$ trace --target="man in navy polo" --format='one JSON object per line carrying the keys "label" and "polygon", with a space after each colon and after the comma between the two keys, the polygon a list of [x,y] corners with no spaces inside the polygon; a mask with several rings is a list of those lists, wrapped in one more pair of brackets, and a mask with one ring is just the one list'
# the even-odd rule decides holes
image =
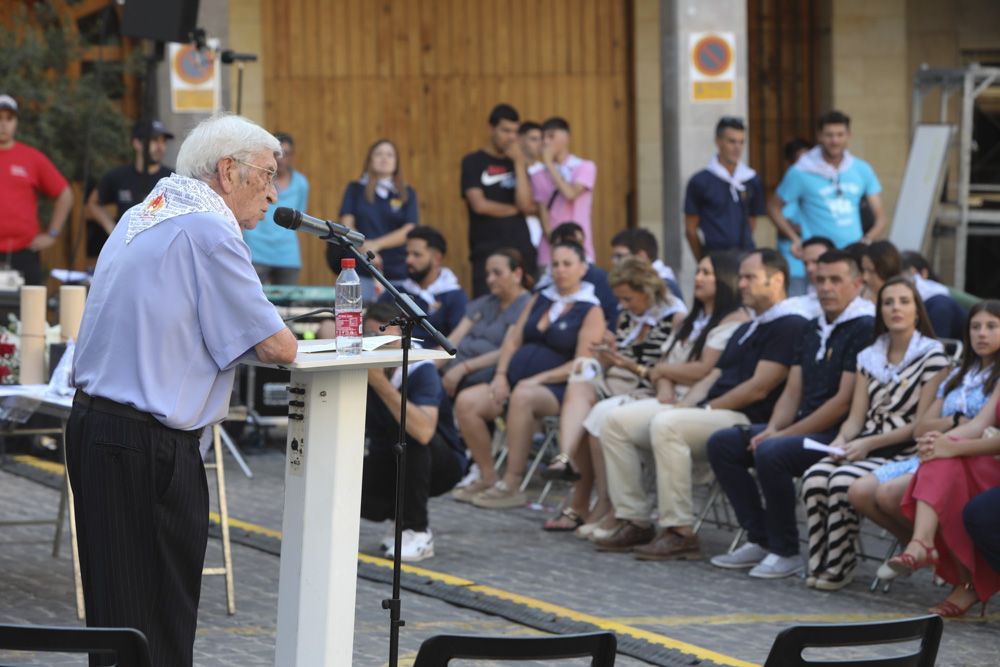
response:
{"label": "man in navy polo", "polygon": [[734,249],[749,250],[755,248],[753,240],[754,216],[765,215],[765,201],[762,183],[756,172],[741,161],[745,143],[745,126],[742,119],[727,116],[720,119],[716,126],[715,141],[718,151],[706,168],[693,175],[687,185],[684,208],[686,236],[695,258],[700,259],[711,252]]}
{"label": "man in navy polo", "polygon": [[[854,389],[857,353],[870,341],[874,320],[874,306],[859,295],[862,287],[860,269],[852,257],[837,249],[823,254],[818,260],[815,282],[822,314],[808,324],[797,340],[794,362],[783,391],[773,409],[768,422],[716,431],[707,442],[707,455],[715,475],[734,508],[741,527],[747,531],[748,541],[734,552],[713,557],[712,564],[725,569],[748,569],[751,577],[770,579],[787,577],[802,571],[804,565],[799,549],[794,480],[826,453],[802,447],[806,438],[829,444],[848,413]],[[750,474],[751,466],[757,470],[757,482]]]}

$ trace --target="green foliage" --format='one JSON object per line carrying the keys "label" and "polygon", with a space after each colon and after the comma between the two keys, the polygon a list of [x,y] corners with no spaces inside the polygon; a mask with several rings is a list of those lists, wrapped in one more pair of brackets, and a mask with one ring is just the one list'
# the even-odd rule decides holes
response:
{"label": "green foliage", "polygon": [[39,1],[23,7],[15,17],[13,28],[0,26],[0,44],[17,46],[0,48],[0,92],[12,95],[20,106],[17,140],[36,147],[52,160],[62,174],[71,180],[83,181],[85,160],[89,156],[89,178],[95,179],[109,168],[126,160],[128,156],[129,121],[114,104],[111,95],[121,94],[120,78],[122,63],[106,63],[87,69],[76,79],[70,78],[70,68],[86,46],[63,18],[58,15],[49,1]]}

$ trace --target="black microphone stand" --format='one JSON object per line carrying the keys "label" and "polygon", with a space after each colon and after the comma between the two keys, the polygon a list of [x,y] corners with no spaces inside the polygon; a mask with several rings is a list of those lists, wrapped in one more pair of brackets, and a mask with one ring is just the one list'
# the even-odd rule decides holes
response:
{"label": "black microphone stand", "polygon": [[409,354],[412,343],[412,331],[415,326],[422,325],[429,335],[449,354],[454,355],[456,350],[449,340],[429,323],[427,315],[412,299],[409,295],[403,294],[370,262],[374,255],[362,253],[357,246],[335,233],[331,224],[329,235],[321,238],[329,242],[336,243],[347,249],[393,297],[401,315],[387,324],[401,327],[402,335],[402,362],[401,405],[397,443],[394,448],[396,461],[395,510],[392,592],[391,597],[382,601],[382,608],[389,611],[390,619],[389,667],[398,667],[399,628],[406,624],[401,617],[401,602],[400,598],[402,517],[404,506],[406,453],[406,414],[408,402],[408,376]]}

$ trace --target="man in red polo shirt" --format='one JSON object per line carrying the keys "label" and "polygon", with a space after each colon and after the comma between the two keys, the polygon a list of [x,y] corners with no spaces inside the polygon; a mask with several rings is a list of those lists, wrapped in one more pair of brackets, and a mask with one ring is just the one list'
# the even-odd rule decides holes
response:
{"label": "man in red polo shirt", "polygon": [[[36,285],[43,282],[39,252],[53,245],[61,232],[73,205],[73,195],[69,184],[52,163],[37,149],[15,141],[18,119],[18,104],[10,95],[0,94],[0,264],[6,264],[22,273],[27,284]],[[39,192],[55,201],[50,220],[45,232],[40,230],[37,212],[37,196]]]}

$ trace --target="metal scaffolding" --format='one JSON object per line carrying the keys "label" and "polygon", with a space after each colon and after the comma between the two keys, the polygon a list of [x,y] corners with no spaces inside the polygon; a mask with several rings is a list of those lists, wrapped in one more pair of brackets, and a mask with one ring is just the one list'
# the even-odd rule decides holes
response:
{"label": "metal scaffolding", "polygon": [[[924,119],[924,107],[927,97],[935,91],[939,91],[939,122],[957,124],[957,147],[954,142],[950,150],[958,150],[958,177],[957,198],[953,201],[945,201],[938,208],[934,223],[935,237],[940,227],[953,227],[955,231],[954,284],[958,289],[965,289],[967,244],[970,233],[970,223],[978,226],[974,230],[976,235],[1000,235],[1000,210],[970,208],[970,192],[1000,193],[1000,184],[971,184],[973,112],[976,99],[994,84],[1000,84],[1000,69],[973,64],[963,69],[932,69],[925,65],[918,69],[914,79],[911,125],[911,133]],[[951,119],[951,97],[960,94],[962,98],[958,121]]]}

